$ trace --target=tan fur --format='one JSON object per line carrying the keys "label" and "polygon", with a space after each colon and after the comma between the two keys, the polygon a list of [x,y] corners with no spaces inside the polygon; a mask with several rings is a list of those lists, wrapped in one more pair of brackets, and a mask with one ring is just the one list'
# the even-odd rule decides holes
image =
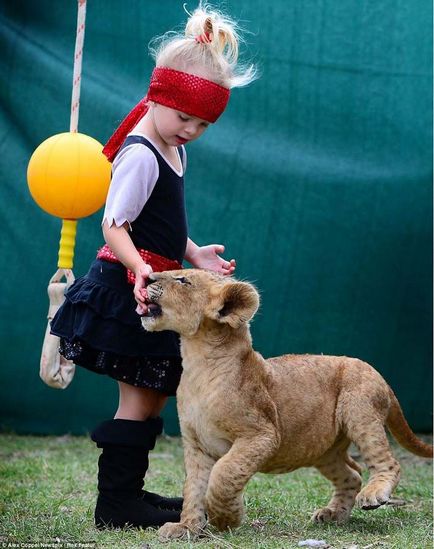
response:
{"label": "tan fur", "polygon": [[[161,539],[177,538],[201,532],[206,523],[206,514],[211,524],[221,530],[238,526],[244,515],[242,492],[247,482],[256,472],[283,473],[307,466],[314,467],[334,484],[334,493],[327,506],[314,512],[313,520],[343,522],[348,518],[355,502],[363,509],[373,509],[387,502],[399,480],[400,468],[390,449],[384,428],[385,423],[402,446],[421,456],[432,457],[432,447],[417,439],[405,420],[396,397],[381,375],[365,362],[354,358],[306,355],[286,355],[266,360],[252,348],[249,324],[259,305],[259,297],[253,285],[193,269],[152,274],[148,290],[149,300],[161,306],[162,316],[142,318],[143,326],[150,331],[169,329],[180,333],[184,369],[177,395],[178,409],[185,454],[186,480],[184,490],[184,504],[180,524],[168,523],[159,530]],[[361,490],[360,466],[347,454],[351,441],[357,445],[370,473],[368,484]]]}

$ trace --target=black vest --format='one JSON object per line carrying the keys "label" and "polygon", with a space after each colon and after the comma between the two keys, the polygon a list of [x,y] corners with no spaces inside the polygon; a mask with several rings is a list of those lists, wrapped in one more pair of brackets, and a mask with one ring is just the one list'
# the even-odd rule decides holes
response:
{"label": "black vest", "polygon": [[[176,174],[159,152],[147,139],[141,136],[133,135],[127,137],[120,150],[132,144],[140,143],[150,149],[154,154],[157,160],[159,169],[159,177],[149,198],[138,216],[131,224],[131,230],[129,234],[136,248],[142,248],[181,263],[184,257],[187,242],[188,232],[184,193],[184,177]],[[183,152],[182,147],[178,147],[182,166],[183,164]]]}

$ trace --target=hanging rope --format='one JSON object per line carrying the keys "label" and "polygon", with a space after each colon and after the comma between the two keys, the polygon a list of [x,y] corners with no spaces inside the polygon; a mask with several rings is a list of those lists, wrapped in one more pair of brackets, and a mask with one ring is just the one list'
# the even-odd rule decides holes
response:
{"label": "hanging rope", "polygon": [[78,132],[78,126],[81,82],[82,62],[85,30],[86,8],[86,0],[78,0],[78,7],[77,24],[76,39],[74,57],[73,84],[71,106],[70,128],[70,132]]}
{"label": "hanging rope", "polygon": [[[54,388],[66,388],[72,380],[75,372],[75,366],[72,361],[65,360],[59,353],[59,338],[50,333],[50,322],[64,301],[64,293],[75,280],[74,274],[70,268],[65,268],[66,264],[72,268],[72,259],[74,251],[76,224],[76,220],[69,220],[63,219],[59,255],[58,269],[50,280],[47,290],[50,302],[48,314],[48,321],[42,349],[40,364],[40,377],[48,385]],[[74,58],[70,124],[70,132],[78,132],[82,63],[85,30],[86,8],[86,0],[78,0],[77,26]],[[61,282],[64,277],[67,283]]]}

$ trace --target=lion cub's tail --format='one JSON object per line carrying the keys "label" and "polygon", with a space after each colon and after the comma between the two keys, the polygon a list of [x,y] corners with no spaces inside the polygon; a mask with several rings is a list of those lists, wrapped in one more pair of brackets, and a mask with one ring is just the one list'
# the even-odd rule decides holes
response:
{"label": "lion cub's tail", "polygon": [[409,426],[405,418],[400,405],[393,391],[390,388],[391,407],[388,416],[386,420],[386,424],[394,437],[400,445],[414,454],[422,457],[433,458],[433,446],[425,443],[418,438],[413,432]]}

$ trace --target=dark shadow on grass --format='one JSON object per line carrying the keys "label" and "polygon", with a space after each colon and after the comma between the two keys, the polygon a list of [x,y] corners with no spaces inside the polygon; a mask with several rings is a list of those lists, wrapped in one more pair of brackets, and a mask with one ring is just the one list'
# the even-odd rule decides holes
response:
{"label": "dark shadow on grass", "polygon": [[348,522],[338,525],[339,524],[330,523],[327,525],[319,525],[311,524],[313,530],[318,533],[323,527],[325,531],[332,531],[336,533],[341,532],[351,534],[357,533],[361,534],[390,535],[402,531],[402,521],[403,515],[400,513],[393,516],[389,515],[372,515],[376,511],[366,512],[366,516],[360,515],[351,516]]}
{"label": "dark shadow on grass", "polygon": [[297,532],[317,537],[333,535],[351,535],[356,534],[365,535],[392,536],[402,531],[402,522],[409,519],[405,511],[397,510],[396,514],[385,514],[380,512],[375,516],[376,510],[362,514],[352,515],[348,521],[343,524],[329,523],[319,524],[312,522],[308,519],[304,521],[298,517],[292,522],[290,516],[283,516],[279,522],[274,516],[271,520],[266,518],[261,520],[258,518],[254,521],[261,526],[257,528],[245,522],[241,527],[241,531],[247,534],[249,530],[254,531],[262,537],[274,537]]}

